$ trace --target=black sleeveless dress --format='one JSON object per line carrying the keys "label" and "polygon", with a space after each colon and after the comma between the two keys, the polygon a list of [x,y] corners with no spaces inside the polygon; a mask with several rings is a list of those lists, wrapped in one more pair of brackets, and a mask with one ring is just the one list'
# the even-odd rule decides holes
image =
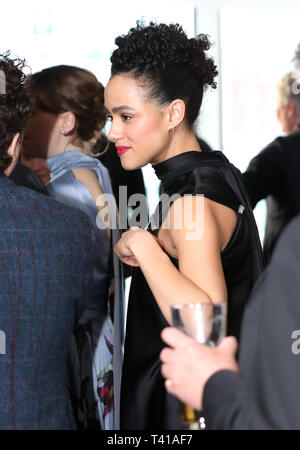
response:
{"label": "black sleeveless dress", "polygon": [[[237,223],[230,242],[221,254],[222,263],[228,292],[228,334],[239,337],[242,315],[250,291],[262,268],[261,249],[252,210],[238,180],[238,171],[228,161],[221,152],[202,152],[192,151],[175,156],[153,167],[161,180],[163,197],[179,194],[179,196],[204,194],[205,197],[229,207],[235,211],[237,216]],[[162,329],[169,326],[161,312],[140,268],[134,268],[132,278],[128,307],[121,395],[121,429],[169,430],[182,428],[180,418],[181,406],[178,400],[166,392],[160,370],[161,364],[158,356],[165,345],[160,338]],[[161,200],[147,230],[156,235],[171,204]],[[174,265],[178,268],[178,261],[170,257]]]}

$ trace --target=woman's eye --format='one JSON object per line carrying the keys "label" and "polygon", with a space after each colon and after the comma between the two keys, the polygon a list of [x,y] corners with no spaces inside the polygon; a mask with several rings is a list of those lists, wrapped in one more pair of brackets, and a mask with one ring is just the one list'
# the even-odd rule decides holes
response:
{"label": "woman's eye", "polygon": [[125,121],[127,121],[131,119],[133,117],[126,114],[122,114],[122,119]]}

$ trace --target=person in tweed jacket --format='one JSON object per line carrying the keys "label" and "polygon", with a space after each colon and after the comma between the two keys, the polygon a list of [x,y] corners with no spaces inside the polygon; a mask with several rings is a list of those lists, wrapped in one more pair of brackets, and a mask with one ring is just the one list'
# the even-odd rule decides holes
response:
{"label": "person in tweed jacket", "polygon": [[0,429],[75,429],[76,425],[68,390],[68,380],[67,357],[72,333],[89,300],[92,277],[91,246],[91,234],[88,220],[83,213],[27,188],[17,186],[8,178],[18,159],[23,130],[30,112],[30,102],[23,70],[24,62],[20,60],[13,60],[8,53],[0,56],[0,268]]}

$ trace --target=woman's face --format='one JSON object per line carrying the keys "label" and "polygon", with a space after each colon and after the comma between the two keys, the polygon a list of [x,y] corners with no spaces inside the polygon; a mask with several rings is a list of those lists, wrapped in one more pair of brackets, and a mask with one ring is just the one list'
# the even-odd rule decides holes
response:
{"label": "woman's face", "polygon": [[29,158],[39,157],[47,159],[50,147],[55,144],[55,139],[58,117],[52,114],[40,110],[36,110],[28,121],[24,131],[24,135],[22,147],[22,156]]}
{"label": "woman's face", "polygon": [[114,141],[123,167],[128,170],[132,170],[146,165],[150,162],[155,164],[163,160],[168,148],[170,141],[170,127],[166,108],[161,107],[156,103],[147,99],[147,91],[145,87],[139,85],[135,79],[130,76],[124,75],[117,75],[111,78],[105,90],[105,105],[111,120],[111,127],[108,136],[109,140]]}

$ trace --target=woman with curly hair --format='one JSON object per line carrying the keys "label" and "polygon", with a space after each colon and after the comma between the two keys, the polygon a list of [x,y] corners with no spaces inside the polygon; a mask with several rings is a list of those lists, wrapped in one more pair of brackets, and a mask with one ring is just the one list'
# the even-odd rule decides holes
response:
{"label": "woman with curly hair", "polygon": [[121,429],[178,429],[182,428],[179,402],[166,392],[160,370],[159,355],[163,346],[159,333],[171,322],[170,310],[171,304],[198,302],[229,302],[229,333],[238,336],[244,305],[261,266],[255,271],[255,258],[260,256],[260,247],[253,248],[252,239],[257,240],[257,231],[252,222],[251,209],[245,200],[243,205],[233,169],[221,152],[202,152],[192,128],[199,112],[204,90],[208,86],[217,87],[214,79],[217,73],[213,60],[205,54],[210,46],[207,36],[203,35],[189,39],[179,25],[151,24],[147,26],[139,23],[129,33],[116,39],[117,48],[112,55],[111,77],[105,91],[105,104],[112,122],[108,138],[114,141],[123,167],[132,170],[150,163],[161,180],[164,195],[147,231],[134,227],[124,234],[114,250],[122,261],[134,267],[129,299],[121,393]]}
{"label": "woman with curly hair", "polygon": [[[90,150],[95,148],[95,142],[101,142],[101,133],[106,121],[106,113],[104,107],[104,87],[91,72],[77,67],[61,65],[48,68],[31,76],[33,112],[24,132],[23,154],[24,158],[45,158],[50,170],[50,180],[47,186],[49,195],[62,203],[82,210],[90,220],[94,249],[94,279],[92,300],[85,310],[76,333],[79,355],[74,359],[73,372],[76,368],[76,358],[82,359],[78,374],[74,376],[78,398],[74,399],[78,420],[83,428],[97,427],[97,418],[103,430],[118,428],[118,404],[121,369],[121,342],[122,324],[121,324],[123,293],[120,262],[117,257],[113,258],[112,247],[120,237],[118,229],[110,229],[110,220],[114,220],[116,212],[112,201],[108,204],[103,201],[103,194],[113,195],[108,170],[92,154]],[[93,361],[89,360],[89,346],[90,341]],[[78,376],[81,376],[82,386],[78,385]],[[87,383],[93,372],[93,382]],[[114,331],[112,321],[116,327]]]}

